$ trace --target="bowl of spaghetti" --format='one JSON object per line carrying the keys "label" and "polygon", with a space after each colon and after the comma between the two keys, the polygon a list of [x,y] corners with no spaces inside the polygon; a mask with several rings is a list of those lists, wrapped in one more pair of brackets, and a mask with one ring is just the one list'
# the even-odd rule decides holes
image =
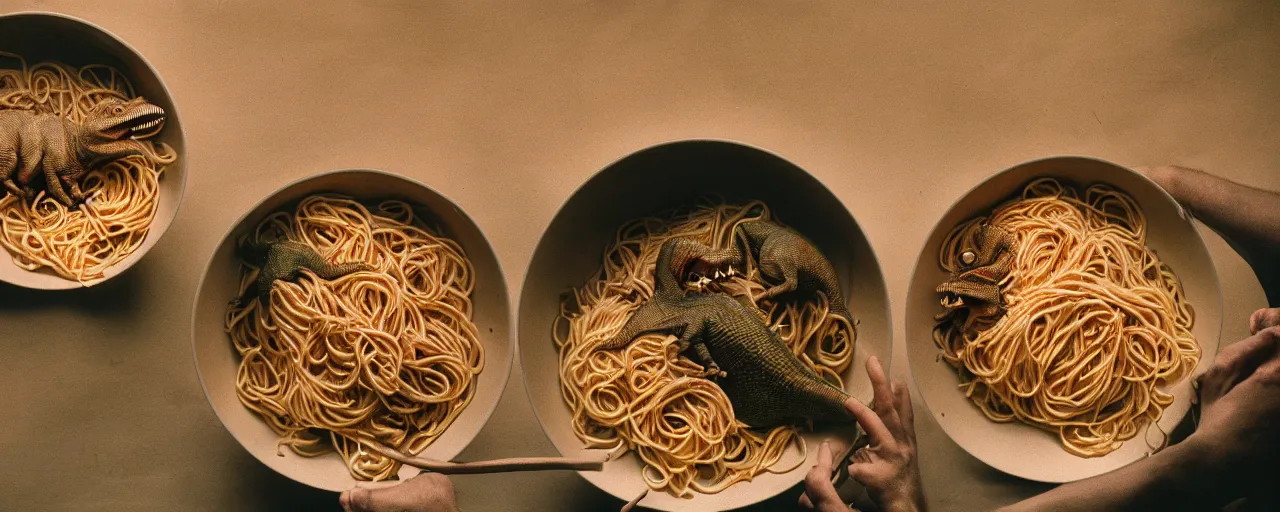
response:
{"label": "bowl of spaghetti", "polygon": [[519,306],[520,354],[527,390],[542,428],[562,455],[582,455],[588,450],[613,450],[614,457],[601,472],[578,472],[586,480],[625,502],[647,492],[640,505],[657,510],[722,510],[747,506],[789,491],[798,492],[798,484],[815,461],[816,446],[824,440],[847,445],[854,434],[853,424],[790,424],[754,430],[738,419],[723,390],[674,345],[675,335],[641,335],[619,350],[592,350],[619,329],[654,286],[654,265],[664,239],[690,238],[709,246],[725,247],[738,223],[765,219],[786,226],[805,237],[834,267],[850,320],[820,294],[799,292],[764,300],[761,292],[770,284],[752,262],[713,290],[750,302],[803,364],[851,395],[868,402],[872,393],[863,365],[873,354],[888,363],[891,335],[887,295],[879,265],[865,236],[843,204],[813,176],[781,157],[753,147],[726,141],[696,140],[661,144],[629,155],[596,174],[567,200],[542,236],[526,274]]}
{"label": "bowl of spaghetti", "polygon": [[156,70],[134,49],[104,29],[82,20],[52,13],[19,13],[0,16],[0,140],[0,175],[7,179],[0,192],[0,281],[24,287],[42,289],[66,289],[96,285],[130,268],[158,242],[175,218],[183,193],[186,175],[185,144],[179,114],[168,91]]}
{"label": "bowl of spaghetti", "polygon": [[1082,479],[1116,469],[1165,447],[1170,433],[1188,412],[1194,397],[1192,378],[1209,367],[1216,353],[1221,322],[1221,290],[1210,255],[1191,218],[1159,186],[1138,173],[1108,162],[1084,157],[1056,157],[1024,163],[990,177],[959,199],[937,223],[920,254],[908,292],[906,333],[911,371],[928,409],[949,436],[972,455],[1000,471],[1031,480],[1060,483]]}
{"label": "bowl of spaghetti", "polygon": [[[194,358],[207,399],[226,428],[255,458],[285,476],[317,488],[340,492],[357,484],[407,479],[420,471],[376,452],[384,448],[446,462],[468,445],[494,411],[508,377],[513,354],[509,304],[503,275],[493,250],[476,224],[452,201],[422,184],[390,173],[373,170],[343,170],[321,174],[290,184],[266,198],[234,224],[212,255],[197,292],[192,328]],[[245,248],[257,244],[290,244],[317,256],[319,261],[302,264],[266,288],[253,291],[260,273],[282,267],[276,259],[255,260]]]}

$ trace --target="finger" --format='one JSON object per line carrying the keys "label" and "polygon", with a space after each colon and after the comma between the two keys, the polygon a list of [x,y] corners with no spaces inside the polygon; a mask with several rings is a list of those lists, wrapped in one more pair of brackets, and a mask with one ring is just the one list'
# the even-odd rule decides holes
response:
{"label": "finger", "polygon": [[894,440],[889,430],[877,414],[856,398],[850,397],[845,403],[845,407],[852,413],[856,420],[866,432],[872,445],[878,446],[890,443]]}
{"label": "finger", "polygon": [[1275,355],[1277,346],[1280,342],[1280,328],[1273,327],[1260,331],[1251,337],[1226,347],[1217,357],[1213,366],[1203,377],[1201,387],[1201,402],[1207,404],[1214,402],[1238,383],[1253,373],[1261,364]]}
{"label": "finger", "polygon": [[833,457],[829,441],[825,441],[820,445],[817,457],[817,463],[814,467],[824,471],[829,475],[833,467]]}
{"label": "finger", "polygon": [[897,382],[896,384],[897,394],[895,402],[896,407],[903,431],[909,439],[915,440],[914,420],[914,416],[909,387],[905,383]]}
{"label": "finger", "polygon": [[1256,311],[1251,315],[1250,322],[1251,333],[1255,334],[1267,328],[1280,325],[1280,308],[1264,308]]}
{"label": "finger", "polygon": [[894,431],[899,424],[898,418],[894,409],[892,387],[877,358],[873,356],[866,363],[866,367],[873,389],[874,402],[873,406],[876,413],[881,416],[882,423]]}
{"label": "finger", "polygon": [[341,492],[339,500],[341,506],[344,512],[353,512],[351,505],[351,490]]}
{"label": "finger", "polygon": [[849,469],[850,478],[866,487],[871,488],[872,486],[874,464],[868,463],[857,463],[850,466]]}
{"label": "finger", "polygon": [[815,510],[812,502],[809,498],[807,494],[801,493],[799,500],[799,504],[803,509],[808,510]]}
{"label": "finger", "polygon": [[832,456],[829,443],[824,442],[819,449],[818,462],[805,477],[805,495],[809,497],[809,502],[812,507],[820,509],[831,503],[838,503],[840,499],[831,481],[832,465]]}

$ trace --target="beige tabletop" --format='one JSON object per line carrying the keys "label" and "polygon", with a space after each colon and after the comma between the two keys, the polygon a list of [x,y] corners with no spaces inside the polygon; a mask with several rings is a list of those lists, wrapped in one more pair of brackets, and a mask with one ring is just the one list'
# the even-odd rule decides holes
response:
{"label": "beige tabletop", "polygon": [[[285,183],[320,171],[353,167],[376,167],[416,178],[454,199],[487,233],[505,270],[513,304],[538,237],[562,202],[593,173],[622,156],[655,143],[688,137],[738,140],[779,153],[826,182],[862,225],[883,266],[893,309],[895,356],[904,353],[902,324],[908,276],[929,228],[958,196],[990,173],[1029,159],[1060,154],[1086,154],[1126,165],[1182,163],[1257,186],[1280,190],[1280,4],[1272,0],[1097,2],[929,2],[635,2],[543,1],[471,2],[49,1],[2,0],[0,11],[52,10],[88,19],[140,49],[167,81],[187,129],[189,173],[185,200],[169,233],[135,268],[94,289],[44,293],[0,286],[0,510],[336,510],[338,496],[297,485],[257,462],[223,429],[202,394],[191,357],[190,316],[197,280],[219,237],[246,209]],[[934,510],[981,510],[1015,501],[1048,488],[997,472],[967,455],[924,414],[917,416],[924,482]],[[467,510],[614,510],[620,503],[568,472],[455,477],[460,505]],[[529,408],[518,363],[497,412],[460,459],[555,454]],[[1247,336],[1247,316],[1266,301],[1251,271],[1220,238],[1207,235],[1224,290],[1224,345]],[[893,374],[907,379],[905,358],[894,357]],[[795,490],[773,504],[793,504]]]}

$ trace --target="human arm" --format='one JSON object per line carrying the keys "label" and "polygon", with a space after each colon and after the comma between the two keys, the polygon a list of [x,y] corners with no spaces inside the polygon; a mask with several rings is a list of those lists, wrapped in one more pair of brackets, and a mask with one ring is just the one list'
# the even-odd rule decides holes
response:
{"label": "human arm", "polygon": [[1260,485],[1266,485],[1278,475],[1274,462],[1280,454],[1280,438],[1275,437],[1274,428],[1280,418],[1280,328],[1269,328],[1223,350],[1200,382],[1201,420],[1198,429],[1183,442],[1123,468],[1088,479],[1063,485],[1043,494],[1002,509],[1006,512],[1037,511],[1179,510],[1203,510],[1219,508]]}
{"label": "human arm", "polygon": [[1253,269],[1264,289],[1271,307],[1280,307],[1280,193],[1247,186],[1195,169],[1177,166],[1161,166],[1138,169],[1164,189],[1197,218],[1223,237],[1245,260]]}

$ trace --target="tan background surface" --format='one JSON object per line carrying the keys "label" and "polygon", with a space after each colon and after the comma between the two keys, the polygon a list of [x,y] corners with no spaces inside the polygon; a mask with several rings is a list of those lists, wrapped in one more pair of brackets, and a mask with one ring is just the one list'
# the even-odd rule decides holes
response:
{"label": "tan background surface", "polygon": [[[593,172],[631,151],[665,140],[695,137],[736,139],[777,152],[819,177],[845,202],[868,235],[884,267],[896,322],[901,323],[908,275],[929,228],[954,199],[983,177],[1018,162],[1055,154],[1086,154],[1128,165],[1173,162],[1196,166],[1251,184],[1280,190],[1280,5],[1273,0],[1055,3],[937,2],[927,6],[893,2],[400,2],[133,2],[0,0],[0,11],[53,10],[89,19],[140,49],[166,79],[188,130],[190,173],[185,201],[170,234],[133,269],[96,289],[43,294],[0,286],[0,510],[229,510],[335,509],[336,495],[307,489],[271,472],[244,452],[219,424],[200,391],[190,354],[190,308],[202,266],[226,227],[247,208],[283,183],[327,169],[378,167],[420,179],[460,203],[488,234],[506,272],[513,304],[537,238],[563,200]],[[981,510],[1013,501],[1046,488],[997,473],[963,452],[922,413],[918,427],[925,484],[935,510]],[[465,510],[587,510],[621,505],[570,473],[456,477],[461,504]],[[531,413],[517,367],[497,413],[462,458],[553,454]],[[1265,301],[1248,267],[1218,237],[1209,237],[1225,292],[1224,344],[1245,336],[1247,315]],[[897,357],[893,373],[905,378],[905,360]],[[904,342],[900,323],[895,328],[896,355]]]}

